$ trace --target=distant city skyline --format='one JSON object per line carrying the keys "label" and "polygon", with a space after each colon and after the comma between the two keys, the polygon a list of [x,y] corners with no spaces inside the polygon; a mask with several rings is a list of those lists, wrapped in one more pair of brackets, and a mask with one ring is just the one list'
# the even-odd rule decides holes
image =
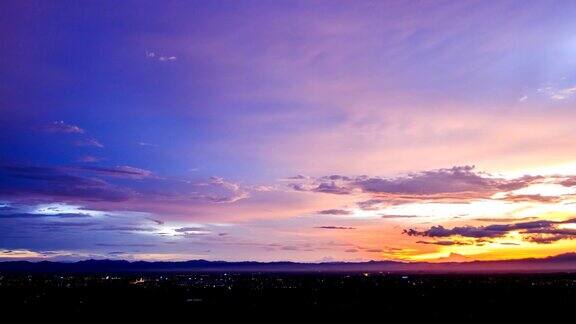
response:
{"label": "distant city skyline", "polygon": [[89,259],[162,260],[292,261],[302,262],[390,260],[431,262],[543,258],[576,251],[576,110],[576,1],[301,1],[28,1],[7,2],[0,13],[0,68],[0,260],[40,260],[69,261]]}

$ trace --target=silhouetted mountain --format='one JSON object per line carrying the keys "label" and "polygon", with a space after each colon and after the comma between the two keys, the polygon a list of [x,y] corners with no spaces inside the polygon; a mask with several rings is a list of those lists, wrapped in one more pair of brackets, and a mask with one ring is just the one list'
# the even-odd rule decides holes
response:
{"label": "silhouetted mountain", "polygon": [[43,261],[39,262],[19,261],[12,261],[0,262],[0,271],[11,272],[223,272],[227,271],[244,272],[443,272],[447,273],[470,272],[576,272],[576,253],[569,253],[556,256],[538,259],[533,258],[529,259],[493,261],[450,262],[438,263],[416,262],[412,263],[389,261],[348,262],[302,263],[292,262],[255,262],[251,261],[239,262],[196,260],[177,262],[155,262],[139,261],[131,262],[123,260],[89,260],[74,262],[59,262]]}

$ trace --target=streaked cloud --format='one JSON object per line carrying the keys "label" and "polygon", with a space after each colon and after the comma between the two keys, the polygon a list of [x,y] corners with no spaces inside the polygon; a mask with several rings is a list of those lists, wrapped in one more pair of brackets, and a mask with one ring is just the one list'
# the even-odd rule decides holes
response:
{"label": "streaked cloud", "polygon": [[40,128],[42,130],[47,132],[60,133],[80,134],[84,134],[85,133],[84,129],[83,129],[78,126],[70,124],[68,124],[63,121],[55,121],[45,126]]}
{"label": "streaked cloud", "polygon": [[147,51],[146,54],[146,58],[153,60],[156,60],[162,62],[176,61],[177,59],[177,57],[173,55],[166,55],[160,54],[156,52],[152,51]]}
{"label": "streaked cloud", "polygon": [[318,226],[314,228],[316,228],[320,229],[337,230],[353,230],[357,228],[352,227],[334,226]]}
{"label": "streaked cloud", "polygon": [[95,156],[90,155],[86,155],[79,158],[79,162],[89,163],[93,163],[102,161],[103,159],[103,158]]}
{"label": "streaked cloud", "polygon": [[86,171],[104,176],[127,178],[141,179],[153,176],[153,172],[148,170],[127,166],[105,167],[89,166],[81,167],[80,168]]}
{"label": "streaked cloud", "polygon": [[550,98],[550,99],[557,100],[565,100],[570,98],[576,94],[576,86],[574,86],[563,88],[558,88],[551,86],[547,86],[543,88],[539,88],[537,91],[544,94]]}
{"label": "streaked cloud", "polygon": [[193,194],[192,197],[194,199],[200,199],[205,200],[216,203],[233,203],[240,200],[248,198],[250,195],[248,191],[240,185],[226,180],[220,177],[211,177],[210,182],[206,183],[201,183],[197,185],[210,188],[214,190],[209,193],[203,193]]}
{"label": "streaked cloud", "polygon": [[325,215],[350,215],[352,212],[348,210],[338,209],[329,209],[327,210],[322,210],[317,212],[318,214]]}
{"label": "streaked cloud", "polygon": [[104,145],[94,138],[85,138],[87,139],[76,140],[74,143],[75,145],[80,146],[90,146],[100,148],[104,148]]}

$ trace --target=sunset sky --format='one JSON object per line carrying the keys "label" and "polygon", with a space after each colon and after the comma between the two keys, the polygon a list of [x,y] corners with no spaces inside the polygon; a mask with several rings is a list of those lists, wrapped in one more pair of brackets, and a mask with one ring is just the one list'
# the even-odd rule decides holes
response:
{"label": "sunset sky", "polygon": [[365,260],[438,261],[490,260],[543,257],[576,251],[576,1],[37,1],[3,3],[0,19],[0,260],[77,260],[90,258],[140,260],[360,261]]}

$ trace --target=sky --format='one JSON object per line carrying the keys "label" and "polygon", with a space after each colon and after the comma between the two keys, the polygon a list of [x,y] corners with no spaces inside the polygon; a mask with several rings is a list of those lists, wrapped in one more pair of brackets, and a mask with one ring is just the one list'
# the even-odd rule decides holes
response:
{"label": "sky", "polygon": [[89,259],[163,260],[348,261],[384,260],[428,262],[538,258],[576,251],[576,110],[576,2],[572,1],[164,1],[24,1],[2,4],[0,20],[0,260],[76,260]]}

